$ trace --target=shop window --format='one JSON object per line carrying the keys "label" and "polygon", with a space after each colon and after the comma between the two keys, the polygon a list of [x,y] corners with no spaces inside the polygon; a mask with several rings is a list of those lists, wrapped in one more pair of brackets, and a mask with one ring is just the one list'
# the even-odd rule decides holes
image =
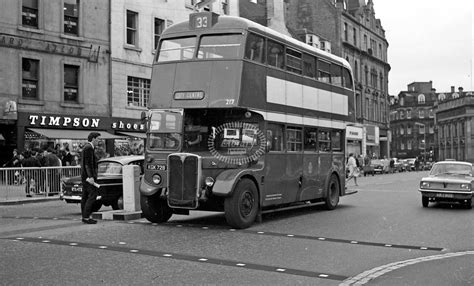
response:
{"label": "shop window", "polygon": [[128,10],[127,9],[126,16],[126,43],[129,45],[137,46],[138,44],[138,40],[137,42],[138,36],[138,28],[137,30],[138,22],[138,13]]}
{"label": "shop window", "polygon": [[157,18],[154,18],[154,49],[156,50],[158,46],[159,40],[160,37],[165,28],[165,20]]}
{"label": "shop window", "polygon": [[64,0],[64,33],[67,34],[78,35],[79,13],[79,0]]}
{"label": "shop window", "polygon": [[150,90],[150,80],[146,79],[128,76],[127,87],[127,102],[128,106],[147,107],[149,98]]}
{"label": "shop window", "polygon": [[79,84],[79,68],[78,66],[70,65],[64,65],[64,101],[67,102],[78,102]]}
{"label": "shop window", "polygon": [[38,99],[38,95],[39,73],[39,60],[30,59],[26,58],[22,58],[22,97],[25,99]]}
{"label": "shop window", "polygon": [[23,0],[22,5],[22,25],[26,27],[37,28],[38,28],[38,0]]}

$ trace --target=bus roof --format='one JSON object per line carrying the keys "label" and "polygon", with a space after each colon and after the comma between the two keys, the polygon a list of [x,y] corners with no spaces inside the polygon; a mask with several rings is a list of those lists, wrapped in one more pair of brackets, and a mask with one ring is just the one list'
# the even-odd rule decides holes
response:
{"label": "bus roof", "polygon": [[[197,34],[202,34],[211,31],[216,32],[229,31],[248,30],[262,33],[274,39],[281,40],[294,46],[299,47],[303,51],[308,51],[323,57],[334,62],[341,64],[347,68],[351,69],[350,64],[345,59],[309,45],[301,41],[276,31],[252,21],[244,18],[232,16],[219,16],[216,24],[210,29],[192,31]],[[178,23],[169,27],[163,32],[162,37],[171,37],[175,34],[183,34],[191,31],[189,28],[189,21]]]}

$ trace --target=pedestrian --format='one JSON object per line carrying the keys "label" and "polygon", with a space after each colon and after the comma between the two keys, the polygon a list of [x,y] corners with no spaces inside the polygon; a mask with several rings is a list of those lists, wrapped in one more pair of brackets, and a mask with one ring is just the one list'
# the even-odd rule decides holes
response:
{"label": "pedestrian", "polygon": [[415,158],[414,165],[415,171],[418,171],[419,169],[420,162],[419,162],[418,158]]}
{"label": "pedestrian", "polygon": [[355,186],[358,186],[357,181],[357,177],[359,176],[360,172],[357,166],[357,162],[353,154],[354,153],[350,153],[348,159],[347,158],[346,169],[350,170],[349,171],[349,174],[347,179],[346,180],[346,184],[352,179],[354,180]]}
{"label": "pedestrian", "polygon": [[58,194],[60,191],[60,171],[61,161],[58,156],[54,153],[55,151],[53,148],[49,147],[44,150],[44,159],[43,157],[44,162],[43,167],[53,167],[46,169],[46,179],[48,183],[49,187],[49,193],[54,194]]}
{"label": "pedestrian", "polygon": [[98,189],[95,184],[96,179],[97,181],[98,169],[97,158],[96,158],[94,150],[98,145],[100,133],[96,132],[91,132],[88,136],[88,141],[85,145],[82,151],[81,170],[81,175],[83,190],[81,201],[81,206],[82,222],[88,224],[94,224],[98,222],[91,217],[93,205],[97,199],[98,193]]}
{"label": "pedestrian", "polygon": [[390,172],[393,173],[395,172],[395,163],[394,158],[391,158],[390,161]]}
{"label": "pedestrian", "polygon": [[38,182],[39,184],[38,177],[38,169],[34,169],[41,167],[41,165],[38,159],[34,156],[32,156],[32,151],[28,150],[27,150],[23,152],[24,159],[23,162],[23,167],[28,167],[32,169],[25,169],[26,186],[25,190],[26,194],[26,197],[31,197],[31,193],[39,193],[38,188]]}

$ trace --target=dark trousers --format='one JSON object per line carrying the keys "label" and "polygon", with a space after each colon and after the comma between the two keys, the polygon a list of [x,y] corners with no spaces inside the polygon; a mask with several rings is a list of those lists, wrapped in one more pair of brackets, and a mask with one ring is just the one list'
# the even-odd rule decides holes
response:
{"label": "dark trousers", "polygon": [[93,204],[96,202],[98,194],[98,188],[97,188],[86,181],[84,179],[82,182],[83,185],[81,203],[81,208],[82,218],[89,218],[92,213]]}

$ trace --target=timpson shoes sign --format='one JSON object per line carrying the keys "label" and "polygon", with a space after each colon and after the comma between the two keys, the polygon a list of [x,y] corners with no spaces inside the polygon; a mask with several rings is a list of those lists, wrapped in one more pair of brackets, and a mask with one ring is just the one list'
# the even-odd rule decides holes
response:
{"label": "timpson shoes sign", "polygon": [[125,121],[120,120],[112,122],[111,127],[112,129],[116,130],[120,130],[139,131],[145,131],[145,125],[140,123],[127,122]]}
{"label": "timpson shoes sign", "polygon": [[73,127],[92,128],[98,128],[100,123],[101,119],[97,118],[79,117],[58,116],[36,115],[28,115],[28,122],[30,127],[36,126],[39,127],[60,127],[69,128]]}

